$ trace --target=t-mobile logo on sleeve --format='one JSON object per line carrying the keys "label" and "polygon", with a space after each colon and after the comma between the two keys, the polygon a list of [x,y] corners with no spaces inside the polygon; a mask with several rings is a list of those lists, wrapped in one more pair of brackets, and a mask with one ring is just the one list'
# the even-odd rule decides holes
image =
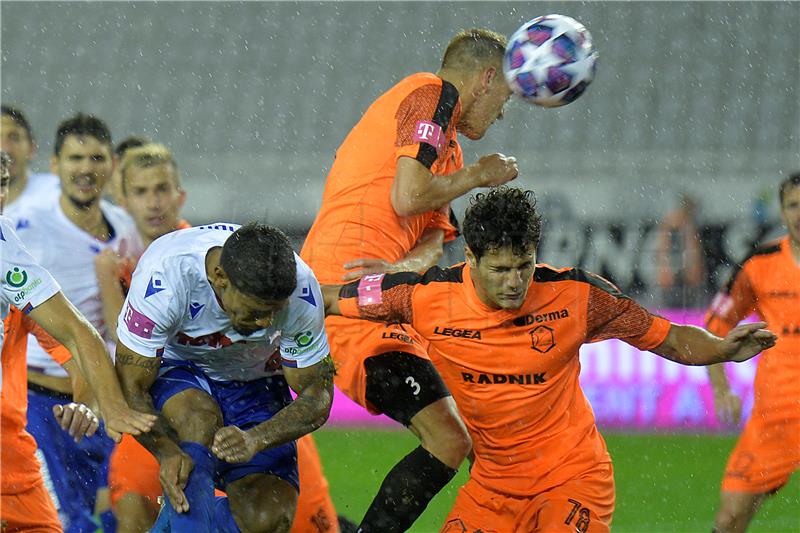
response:
{"label": "t-mobile logo on sleeve", "polygon": [[413,141],[419,143],[426,143],[432,145],[439,152],[443,147],[445,138],[441,126],[433,122],[420,120],[416,122],[415,131],[413,138]]}
{"label": "t-mobile logo on sleeve", "polygon": [[151,339],[155,323],[149,318],[132,307],[130,303],[128,303],[125,311],[124,320],[128,330],[135,335],[145,339]]}

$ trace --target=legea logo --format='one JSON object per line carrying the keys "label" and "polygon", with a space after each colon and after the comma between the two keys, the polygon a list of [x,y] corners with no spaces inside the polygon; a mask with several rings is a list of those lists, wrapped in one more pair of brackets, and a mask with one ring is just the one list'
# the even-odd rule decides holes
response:
{"label": "legea logo", "polygon": [[26,284],[28,280],[28,276],[26,270],[21,270],[17,267],[15,267],[6,273],[5,279],[8,284],[9,285],[14,288],[18,288],[22,287]]}

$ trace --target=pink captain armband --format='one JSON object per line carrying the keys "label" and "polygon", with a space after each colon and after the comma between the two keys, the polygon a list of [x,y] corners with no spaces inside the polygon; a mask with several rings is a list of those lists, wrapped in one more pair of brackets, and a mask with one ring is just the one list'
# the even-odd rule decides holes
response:
{"label": "pink captain armband", "polygon": [[382,302],[382,296],[381,283],[386,274],[371,274],[362,277],[357,288],[358,298],[358,305],[361,306],[381,304]]}

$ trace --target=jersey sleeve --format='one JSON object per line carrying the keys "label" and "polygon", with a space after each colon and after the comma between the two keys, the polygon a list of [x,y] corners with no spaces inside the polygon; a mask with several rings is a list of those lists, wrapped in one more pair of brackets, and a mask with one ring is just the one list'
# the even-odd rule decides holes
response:
{"label": "jersey sleeve", "polygon": [[455,239],[459,236],[459,230],[457,226],[457,221],[449,203],[438,210],[434,211],[430,219],[426,228],[429,229],[440,229],[444,231],[444,242],[449,242]]}
{"label": "jersey sleeve", "polygon": [[636,302],[623,294],[611,283],[599,276],[586,272],[585,275],[590,284],[587,302],[587,342],[596,342],[613,338],[619,339],[641,350],[650,350],[661,344],[667,337],[671,324],[668,320],[650,313]]}
{"label": "jersey sleeve", "polygon": [[25,247],[15,232],[9,219],[2,217],[0,221],[0,286],[0,298],[7,303],[15,306],[26,314],[39,305],[43,303],[60,291],[60,287],[47,270],[41,267]]}
{"label": "jersey sleeve", "polygon": [[734,327],[754,311],[757,301],[746,268],[737,267],[726,284],[715,296],[705,316],[705,324],[708,331],[718,336],[724,336]]}
{"label": "jersey sleeve", "polygon": [[284,366],[295,368],[303,368],[311,366],[322,360],[330,354],[330,349],[324,325],[324,313],[323,300],[319,284],[312,275],[298,285],[298,289],[291,297],[288,310],[289,322],[281,331],[280,346],[281,361]]}
{"label": "jersey sleeve", "polygon": [[130,287],[118,319],[117,336],[120,342],[135,353],[147,357],[160,357],[170,335],[179,327],[183,312],[187,307],[186,296],[187,292],[181,284],[179,275],[169,276],[165,265],[139,264],[133,274]]}
{"label": "jersey sleeve", "polygon": [[38,324],[28,316],[24,316],[22,320],[23,328],[30,333],[34,335],[39,345],[58,363],[62,365],[72,358],[70,351],[51,336]]}
{"label": "jersey sleeve", "polygon": [[429,169],[445,151],[447,140],[446,134],[458,102],[458,93],[454,86],[447,82],[425,84],[414,89],[401,101],[395,116],[397,127],[395,143],[396,147],[396,157],[407,156],[415,159]]}

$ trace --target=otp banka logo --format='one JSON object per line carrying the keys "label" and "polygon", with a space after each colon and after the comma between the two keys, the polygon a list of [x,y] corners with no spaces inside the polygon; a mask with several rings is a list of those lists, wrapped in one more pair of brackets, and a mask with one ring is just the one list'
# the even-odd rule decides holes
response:
{"label": "otp banka logo", "polygon": [[22,287],[26,284],[28,280],[28,276],[26,271],[22,270],[18,267],[14,267],[14,268],[6,273],[5,280],[7,284],[16,289]]}

